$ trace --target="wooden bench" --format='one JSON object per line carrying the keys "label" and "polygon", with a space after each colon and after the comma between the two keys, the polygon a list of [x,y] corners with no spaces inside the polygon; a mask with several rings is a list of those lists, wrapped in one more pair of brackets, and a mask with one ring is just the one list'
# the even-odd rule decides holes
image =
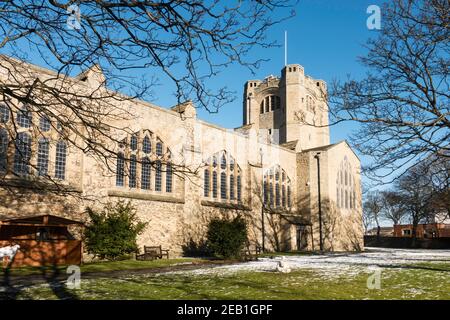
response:
{"label": "wooden bench", "polygon": [[258,255],[262,254],[261,253],[261,247],[257,245],[255,247],[253,251],[250,249],[250,245],[247,244],[243,250],[241,252],[241,259],[243,259],[245,261],[253,261],[258,259]]}
{"label": "wooden bench", "polygon": [[144,253],[142,254],[137,254],[136,257],[137,260],[148,260],[161,259],[165,256],[168,260],[169,258],[169,250],[163,249],[162,250],[162,246],[144,246]]}

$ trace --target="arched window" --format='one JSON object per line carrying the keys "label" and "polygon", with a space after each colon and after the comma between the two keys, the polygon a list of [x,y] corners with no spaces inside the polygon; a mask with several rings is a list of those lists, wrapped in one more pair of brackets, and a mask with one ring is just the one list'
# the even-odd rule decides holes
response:
{"label": "arched window", "polygon": [[39,176],[47,176],[48,174],[49,149],[49,140],[46,138],[42,137],[39,139],[38,146],[37,168],[37,172]]}
{"label": "arched window", "polygon": [[[212,197],[213,199],[217,199],[219,190],[217,189],[220,187],[220,200],[240,201],[240,186],[239,184],[241,171],[234,158],[225,151],[221,151],[208,158],[205,162],[204,188],[203,197]],[[209,192],[209,178],[212,174],[212,196]],[[218,179],[220,179],[220,186],[219,183]]]}
{"label": "arched window", "polygon": [[241,180],[241,176],[239,176],[241,175],[237,176],[237,198],[238,202],[241,202],[242,198],[242,191]]}
{"label": "arched window", "polygon": [[269,191],[268,183],[264,177],[263,190],[263,192],[264,204],[268,204],[268,189]]}
{"label": "arched window", "polygon": [[66,166],[66,154],[67,146],[65,141],[59,140],[56,146],[55,168],[55,178],[62,180],[66,179],[65,178]]}
{"label": "arched window", "polygon": [[172,193],[172,177],[173,173],[172,170],[172,166],[170,162],[169,161],[166,165],[166,192],[170,193],[171,191]]}
{"label": "arched window", "polygon": [[117,157],[116,174],[116,186],[124,186],[124,173],[125,165],[124,154],[121,152],[119,152]]}
{"label": "arched window", "polygon": [[225,172],[222,172],[221,175],[221,188],[220,192],[221,196],[221,199],[227,199],[227,176]]}
{"label": "arched window", "polygon": [[148,157],[144,157],[142,161],[141,176],[141,189],[148,190],[150,189],[151,177],[151,165],[150,161]]}
{"label": "arched window", "polygon": [[287,187],[287,206],[290,207],[292,206],[291,197],[291,187],[289,184]]}
{"label": "arched window", "polygon": [[138,139],[136,135],[132,135],[130,141],[130,147],[132,151],[136,151],[138,148]]}
{"label": "arched window", "polygon": [[135,156],[134,154],[130,156],[130,160],[129,177],[129,187],[132,188],[136,188],[137,184],[136,178],[137,172],[137,161],[136,154]]}
{"label": "arched window", "polygon": [[274,197],[273,184],[271,181],[269,184],[269,205],[273,206],[274,204]]}
{"label": "arched window", "polygon": [[260,104],[260,113],[263,113],[273,111],[280,108],[281,102],[280,97],[276,95],[269,95],[265,97],[264,98]]}
{"label": "arched window", "polygon": [[15,141],[14,169],[14,172],[18,175],[26,175],[30,174],[29,162],[31,157],[31,135],[25,132],[22,132],[17,134]]}
{"label": "arched window", "polygon": [[4,104],[0,104],[0,123],[5,123],[9,121],[10,113],[9,108]]}
{"label": "arched window", "polygon": [[235,188],[234,176],[232,173],[230,176],[230,184],[229,188],[230,196],[230,200],[235,200],[235,191],[234,187]]}
{"label": "arched window", "polygon": [[282,207],[291,207],[291,191],[290,187],[291,181],[285,171],[278,164],[265,172],[264,177],[264,204],[269,206],[273,208]]}
{"label": "arched window", "polygon": [[213,198],[217,198],[217,173],[215,170],[213,173],[213,190],[212,195],[213,193]]}
{"label": "arched window", "polygon": [[151,142],[149,136],[146,135],[143,140],[142,147],[142,151],[146,154],[152,153],[151,152]]}
{"label": "arched window", "polygon": [[158,141],[156,144],[156,155],[159,157],[163,156],[163,147],[162,143]]}
{"label": "arched window", "polygon": [[27,128],[29,128],[31,125],[32,119],[32,115],[28,107],[24,105],[17,111],[17,124],[22,127]]}
{"label": "arched window", "polygon": [[[130,142],[127,146],[127,138],[123,139],[118,146],[120,151],[117,163],[116,186],[124,186],[125,182],[123,177],[125,168],[129,166],[128,188],[139,188],[142,190],[152,190],[160,192],[163,191],[169,193],[173,192],[174,186],[173,165],[171,161],[171,151],[163,145],[162,141],[158,137],[148,130],[134,133],[130,138]],[[125,154],[129,154],[129,158],[125,161]],[[158,156],[157,162],[152,159],[156,156]],[[153,169],[154,171],[154,181],[153,178]]]}
{"label": "arched window", "polygon": [[209,197],[210,191],[210,172],[209,168],[204,170],[204,197]]}
{"label": "arched window", "polygon": [[342,160],[337,173],[336,184],[336,203],[338,208],[345,209],[355,209],[355,181],[352,168],[346,156],[343,160]]}
{"label": "arched window", "polygon": [[51,124],[50,119],[46,116],[41,116],[39,123],[39,129],[44,132],[46,132],[50,131],[51,128]]}
{"label": "arched window", "polygon": [[162,185],[162,164],[160,160],[156,161],[155,170],[155,190],[157,191],[161,191]]}
{"label": "arched window", "polygon": [[1,172],[5,172],[7,171],[8,153],[8,144],[9,140],[8,138],[8,134],[6,130],[2,128],[0,128],[0,170]]}

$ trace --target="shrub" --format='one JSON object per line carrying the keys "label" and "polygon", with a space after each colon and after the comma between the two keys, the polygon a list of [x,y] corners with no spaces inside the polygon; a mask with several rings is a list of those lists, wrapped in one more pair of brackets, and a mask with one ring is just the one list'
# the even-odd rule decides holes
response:
{"label": "shrub", "polygon": [[208,226],[207,237],[207,243],[208,247],[216,257],[227,259],[228,258],[235,258],[239,256],[241,251],[244,246],[247,239],[247,225],[244,219],[237,217],[231,220],[225,219],[215,219],[211,220]]}
{"label": "shrub", "polygon": [[90,208],[86,208],[91,221],[89,225],[85,228],[85,239],[88,252],[102,259],[115,260],[126,255],[137,251],[137,245],[136,240],[138,235],[142,233],[147,224],[139,220],[137,216],[136,209],[128,202],[118,201],[116,204],[108,203],[102,211],[97,212]]}

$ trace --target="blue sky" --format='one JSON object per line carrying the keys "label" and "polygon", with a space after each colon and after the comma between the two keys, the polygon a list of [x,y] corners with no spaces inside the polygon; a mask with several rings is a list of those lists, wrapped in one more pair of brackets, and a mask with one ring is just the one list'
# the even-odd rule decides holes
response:
{"label": "blue sky", "polygon": [[[306,73],[314,78],[322,79],[329,83],[334,79],[345,79],[349,74],[355,77],[363,75],[366,70],[357,62],[357,57],[365,53],[363,45],[369,37],[376,36],[376,31],[367,30],[366,23],[368,17],[367,8],[372,4],[381,5],[383,0],[300,0],[295,8],[296,16],[274,26],[268,35],[268,41],[276,41],[282,46],[284,42],[284,31],[288,31],[288,63],[298,63],[304,67]],[[207,87],[216,88],[226,85],[228,89],[235,92],[236,100],[220,109],[218,113],[210,113],[203,109],[198,108],[198,117],[205,120],[227,128],[234,128],[242,125],[242,104],[243,84],[250,79],[263,79],[270,74],[279,75],[284,64],[284,47],[266,49],[256,48],[249,53],[256,58],[267,59],[253,75],[249,70],[238,65],[231,66],[207,82]],[[174,95],[174,85],[168,77],[160,76],[159,81],[160,85],[155,88],[152,102],[163,107],[169,107],[175,105],[177,101]],[[346,123],[331,127],[331,142],[333,143],[347,138],[351,131],[355,129],[355,124]],[[30,62],[46,67],[39,55],[35,52],[30,52],[27,56]],[[135,74],[158,77],[158,74],[152,74],[153,70],[138,70]],[[22,50],[27,51],[24,44]],[[288,14],[289,8],[284,14]]]}
{"label": "blue sky", "polygon": [[[268,41],[276,41],[282,46],[284,41],[284,31],[288,31],[288,63],[298,63],[304,67],[307,74],[315,78],[322,79],[329,83],[334,79],[345,79],[349,74],[357,78],[363,75],[366,71],[357,61],[357,57],[365,54],[364,44],[369,37],[377,36],[376,31],[372,31],[367,28],[366,23],[368,16],[367,7],[374,4],[382,6],[383,0],[300,0],[295,8],[296,16],[274,26],[268,35]],[[268,74],[280,75],[284,62],[284,47],[267,49],[255,48],[250,53],[252,57],[267,59],[253,75],[249,70],[238,65],[231,66],[207,82],[207,87],[216,88],[226,84],[228,88],[236,93],[236,100],[220,109],[218,113],[210,113],[203,109],[197,109],[199,118],[227,128],[234,128],[242,125],[242,104],[243,84],[250,79],[264,79]],[[154,91],[154,98],[151,102],[164,107],[170,107],[177,103],[174,93],[174,84],[166,77],[159,78],[160,85]],[[355,123],[344,123],[337,126],[331,126],[331,142],[333,143],[347,138],[356,127]],[[42,61],[37,53],[30,52],[30,62],[43,65]],[[136,74],[145,74],[145,76],[157,76],[150,71],[141,70]],[[362,159],[363,163],[368,160]]]}
{"label": "blue sky", "polygon": [[[282,45],[284,41],[284,31],[288,31],[288,63],[297,63],[303,65],[308,75],[330,82],[334,79],[344,79],[349,74],[357,77],[363,75],[366,71],[357,61],[357,56],[365,54],[365,50],[362,46],[369,37],[376,36],[376,31],[367,30],[366,21],[369,16],[366,12],[368,6],[372,4],[381,5],[382,1],[372,0],[300,0],[295,9],[296,16],[274,27],[268,36],[270,40],[276,40]],[[279,75],[284,64],[284,47],[261,50],[256,48],[253,53],[257,57],[271,60],[263,63],[254,76],[247,70],[237,66],[227,69],[214,79],[211,80],[211,85],[226,83],[229,88],[236,92],[237,99],[232,103],[223,107],[217,114],[211,114],[204,110],[198,110],[199,117],[210,122],[229,128],[237,127],[242,125],[242,101],[243,85],[247,79],[262,79],[270,74]],[[347,138],[349,133],[355,128],[354,124],[345,123],[331,128],[332,143]],[[164,106],[170,106],[177,102],[170,92],[159,94],[155,103]]]}

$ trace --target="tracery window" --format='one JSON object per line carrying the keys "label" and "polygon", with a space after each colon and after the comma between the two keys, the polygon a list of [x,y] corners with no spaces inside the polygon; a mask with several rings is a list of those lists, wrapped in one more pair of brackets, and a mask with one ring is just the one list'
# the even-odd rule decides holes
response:
{"label": "tracery window", "polygon": [[263,193],[264,204],[272,208],[280,208],[278,207],[291,208],[291,181],[285,171],[278,164],[265,172],[264,177],[263,186],[264,184]]}
{"label": "tracery window", "polygon": [[[119,152],[117,153],[116,176],[116,186],[140,189],[149,191],[151,190],[161,192],[172,193],[174,189],[173,163],[172,163],[170,150],[164,144],[161,139],[152,132],[148,130],[137,132],[126,138],[119,145]],[[125,175],[128,175],[128,184],[125,180]]]}
{"label": "tracery window", "polygon": [[217,199],[220,191],[220,197],[221,201],[240,202],[242,198],[241,173],[241,169],[236,163],[235,159],[225,151],[221,151],[208,158],[205,162],[204,175],[203,196],[206,198],[210,198]]}
{"label": "tracery window", "polygon": [[338,208],[347,209],[351,209],[355,208],[356,202],[355,179],[352,168],[346,156],[342,161],[340,165],[337,173],[336,184],[336,203]]}

